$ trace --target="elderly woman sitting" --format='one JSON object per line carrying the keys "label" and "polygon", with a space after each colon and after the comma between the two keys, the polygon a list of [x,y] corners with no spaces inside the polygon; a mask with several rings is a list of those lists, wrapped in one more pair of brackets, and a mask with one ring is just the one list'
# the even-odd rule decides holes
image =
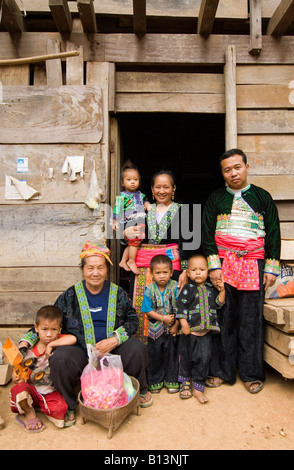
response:
{"label": "elderly woman sitting", "polygon": [[[103,246],[98,246],[89,242],[83,245],[80,257],[84,280],[69,288],[59,296],[55,303],[63,312],[63,326],[62,331],[75,335],[78,343],[74,346],[64,346],[56,349],[50,360],[51,378],[57,390],[64,396],[69,408],[68,422],[74,422],[74,410],[76,406],[76,387],[79,383],[81,374],[88,361],[86,353],[86,344],[93,344],[100,353],[111,353],[120,355],[126,373],[135,377],[140,382],[141,406],[146,407],[152,404],[151,394],[147,390],[146,371],[148,359],[147,347],[138,339],[133,336],[138,326],[138,317],[126,292],[120,287],[106,280],[110,261],[110,250]],[[29,345],[33,346],[37,341],[37,335],[33,328],[22,338],[19,348]]]}

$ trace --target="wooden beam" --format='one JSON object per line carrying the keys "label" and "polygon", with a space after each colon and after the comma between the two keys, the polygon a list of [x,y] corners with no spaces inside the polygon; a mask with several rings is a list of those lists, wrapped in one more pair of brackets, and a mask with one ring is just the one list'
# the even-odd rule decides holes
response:
{"label": "wooden beam", "polygon": [[72,31],[72,20],[71,15],[68,4],[66,0],[49,0],[49,6],[57,28],[60,33],[63,34],[65,33],[68,34]]}
{"label": "wooden beam", "polygon": [[133,0],[133,23],[134,33],[138,35],[142,35],[146,34],[147,27],[146,14],[146,0]]}
{"label": "wooden beam", "polygon": [[281,0],[281,2],[277,8],[269,22],[267,30],[267,34],[270,35],[280,36],[284,34],[288,28],[294,21],[294,0]]}
{"label": "wooden beam", "polygon": [[87,33],[96,33],[97,31],[97,26],[96,17],[95,13],[93,0],[78,0],[77,5],[80,17],[83,27],[84,32]]}
{"label": "wooden beam", "polygon": [[23,14],[17,4],[15,0],[0,0],[0,13],[2,9],[2,16],[0,19],[1,23],[10,34],[16,33],[20,34],[25,30],[24,25]]}
{"label": "wooden beam", "polygon": [[217,9],[218,8],[219,0],[202,0],[201,2],[198,20],[197,33],[207,37],[211,34]]}
{"label": "wooden beam", "polygon": [[250,43],[249,52],[254,55],[258,55],[262,48],[262,32],[261,9],[261,0],[250,0]]}
{"label": "wooden beam", "polygon": [[224,69],[225,79],[225,95],[226,117],[226,133],[225,140],[226,150],[237,147],[237,115],[236,92],[236,46],[232,45],[227,47],[226,54],[226,64]]}

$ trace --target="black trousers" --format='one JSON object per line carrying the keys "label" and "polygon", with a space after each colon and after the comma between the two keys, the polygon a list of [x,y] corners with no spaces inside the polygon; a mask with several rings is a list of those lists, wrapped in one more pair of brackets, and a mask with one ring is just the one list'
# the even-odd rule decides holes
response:
{"label": "black trousers", "polygon": [[[64,397],[69,409],[75,409],[77,398],[77,389],[80,384],[80,377],[85,367],[88,363],[88,357],[83,349],[76,345],[74,346],[63,346],[58,348],[50,358],[49,362],[50,366],[50,373],[52,381],[58,392]],[[148,353],[146,345],[136,338],[132,337],[113,350],[111,354],[117,354],[121,356],[123,367],[126,374],[134,376],[140,382],[140,393],[146,393],[148,388],[146,377],[146,372],[148,361]]]}
{"label": "black trousers", "polygon": [[160,337],[155,340],[148,338],[148,362],[147,377],[149,389],[161,389],[164,384],[168,387],[175,388],[178,384],[178,353],[177,349],[178,341],[178,336],[175,337],[168,333],[163,333]]}
{"label": "black trousers", "polygon": [[240,291],[226,283],[226,302],[219,316],[220,330],[220,334],[213,336],[213,348],[210,375],[221,378],[230,384],[235,383],[237,370],[241,380],[245,382],[250,381],[259,380],[264,381],[264,363],[263,359],[264,337],[264,320],[263,313],[264,299],[263,274],[264,260],[258,260],[260,279],[260,291]]}
{"label": "black trousers", "polygon": [[205,387],[205,382],[209,374],[209,370],[211,358],[212,333],[208,333],[204,336],[188,335],[180,334],[179,345],[179,382],[189,381],[192,377],[192,384],[195,389],[203,392]]}

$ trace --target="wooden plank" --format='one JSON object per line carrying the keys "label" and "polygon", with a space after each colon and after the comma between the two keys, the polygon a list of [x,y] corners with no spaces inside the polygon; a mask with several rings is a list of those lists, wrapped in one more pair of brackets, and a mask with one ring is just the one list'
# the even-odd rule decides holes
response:
{"label": "wooden plank", "polygon": [[[278,329],[287,333],[294,333],[294,298],[283,298],[279,299],[266,299],[264,307],[264,316],[266,320],[274,324]],[[278,312],[279,317],[279,321],[277,324],[275,321],[274,312],[275,308]],[[283,313],[283,321],[281,320],[280,313],[280,308]]]}
{"label": "wooden plank", "polygon": [[[23,200],[17,200],[5,199],[5,175],[12,176],[19,180],[26,180],[28,185],[39,191],[38,199],[31,199],[29,204],[50,203],[84,203],[89,189],[91,175],[94,159],[95,165],[98,170],[97,174],[99,185],[104,195],[106,194],[106,189],[107,179],[105,166],[101,156],[101,151],[100,144],[41,144],[13,145],[0,145],[0,151],[1,155],[0,164],[0,174],[4,176],[0,180],[0,204],[26,205],[28,203]],[[77,173],[75,181],[70,181],[69,176],[61,171],[65,161],[68,156],[84,156],[83,176]],[[18,173],[17,168],[17,158],[28,158],[28,173]]]}
{"label": "wooden plank", "polygon": [[238,134],[292,134],[294,126],[294,113],[290,110],[237,110]]}
{"label": "wooden plank", "polygon": [[293,240],[294,238],[294,223],[292,222],[281,222],[281,235],[283,239],[287,240]]}
{"label": "wooden plank", "polygon": [[57,292],[45,292],[31,293],[29,292],[25,294],[22,292],[4,293],[0,293],[0,325],[33,325],[37,310],[45,305],[53,304],[61,292]]}
{"label": "wooden plank", "polygon": [[116,112],[169,112],[214,113],[224,113],[225,111],[224,94],[204,94],[156,93],[121,93],[116,93]]}
{"label": "wooden plank", "polygon": [[294,379],[294,365],[289,362],[289,358],[265,343],[264,346],[264,359],[267,363],[281,374],[285,378],[290,379]]}
{"label": "wooden plank", "polygon": [[264,306],[264,310],[263,312],[265,320],[280,327],[284,327],[285,323],[283,308],[272,305],[269,305],[266,299]]}
{"label": "wooden plank", "polygon": [[278,207],[279,217],[280,221],[294,221],[294,202],[290,201],[280,201],[276,203],[277,209]]}
{"label": "wooden plank", "polygon": [[293,348],[294,350],[294,336],[283,332],[277,329],[272,326],[267,324],[265,327],[265,342],[283,354],[288,356],[292,353],[294,353]]}
{"label": "wooden plank", "polygon": [[45,143],[49,142],[56,143],[97,143],[101,140],[103,127],[102,116],[102,97],[101,88],[93,86],[68,86],[60,87],[3,87],[3,103],[0,109],[1,126],[0,131],[0,143]]}
{"label": "wooden plank", "polygon": [[224,94],[224,74],[184,73],[167,73],[145,72],[116,72],[116,93],[132,92],[137,93],[193,93],[217,93]]}
{"label": "wooden plank", "polygon": [[274,200],[290,200],[294,199],[294,175],[268,176],[257,176],[248,174],[248,182],[254,184],[263,188],[270,192]]}
{"label": "wooden plank", "polygon": [[[147,5],[147,16],[153,16],[166,17],[170,18],[185,17],[191,18],[198,17],[200,8],[201,0],[179,0],[175,3],[168,0],[148,0]],[[112,16],[132,15],[133,11],[132,0],[94,0],[94,8],[96,14]],[[224,19],[224,18],[247,19],[248,15],[247,6],[247,0],[228,0],[220,2],[219,7],[216,14],[216,18]],[[22,11],[25,7],[27,14],[49,12],[48,0],[15,0]],[[71,12],[72,13],[77,13],[77,3],[73,1],[68,4]],[[271,3],[274,0],[264,0]]]}
{"label": "wooden plank", "polygon": [[261,109],[266,108],[270,109],[281,108],[294,108],[294,94],[293,90],[294,86],[294,80],[290,84],[250,85],[237,85],[237,105],[238,109],[246,109],[257,108]]}
{"label": "wooden plank", "polygon": [[250,41],[249,52],[254,55],[258,55],[262,48],[262,32],[261,9],[261,0],[250,0]]}
{"label": "wooden plank", "polygon": [[1,341],[3,345],[4,343],[8,337],[10,338],[17,344],[24,335],[28,330],[28,327],[24,328],[14,327],[3,327],[1,328],[0,329],[0,341]]}
{"label": "wooden plank", "polygon": [[[293,261],[294,259],[294,240],[292,239],[288,239],[290,240],[283,239],[281,245],[281,260],[285,260],[286,261],[290,260]],[[294,236],[294,230],[293,232],[293,238]]]}
{"label": "wooden plank", "polygon": [[30,70],[29,65],[20,65],[18,66],[10,66],[0,67],[0,83],[4,86],[28,86],[30,83]]}
{"label": "wooden plank", "polygon": [[78,0],[77,2],[77,6],[82,24],[83,25],[83,29],[85,33],[96,33],[97,31],[97,24],[95,12],[94,8],[94,4],[93,0]]}
{"label": "wooden plank", "polygon": [[227,47],[226,54],[226,63],[224,71],[225,79],[225,111],[226,115],[225,132],[225,145],[227,150],[232,148],[236,148],[237,144],[237,117],[236,94],[236,47],[233,45]]}
{"label": "wooden plank", "polygon": [[104,228],[105,222],[84,204],[40,204],[38,205],[16,206],[12,210],[10,206],[0,206],[0,266],[4,267],[64,266],[77,266],[82,244],[89,240],[95,239],[96,242],[106,244]]}
{"label": "wooden plank", "polygon": [[24,19],[23,15],[16,1],[14,0],[2,0],[0,5],[1,9],[1,23],[9,33],[14,34],[21,34],[25,30]]}
{"label": "wooden plank", "polygon": [[[87,85],[95,84],[100,86],[102,90],[103,108],[103,134],[101,142],[102,158],[104,162],[106,170],[105,169],[109,182],[110,161],[109,163],[110,147],[110,111],[114,110],[115,102],[114,104],[115,92],[115,65],[105,62],[96,63],[93,62],[87,63],[86,80]],[[105,200],[109,202],[109,188],[106,188]]]}
{"label": "wooden plank", "polygon": [[211,34],[219,3],[219,0],[202,0],[201,2],[198,20],[197,27],[197,34],[200,34],[206,37]]}
{"label": "wooden plank", "polygon": [[133,25],[134,33],[138,35],[142,35],[146,34],[147,29],[146,10],[146,0],[133,0]]}
{"label": "wooden plank", "polygon": [[61,34],[66,33],[70,33],[72,28],[72,22],[71,13],[68,5],[67,0],[49,0],[49,6],[55,23],[58,30]]}
{"label": "wooden plank", "polygon": [[[248,37],[244,35],[211,35],[206,39],[200,35],[188,34],[147,34],[139,41],[135,34],[93,34],[91,42],[84,33],[71,33],[70,41],[84,48],[84,61],[104,61],[113,63],[134,64],[187,64],[224,65],[225,59],[224,53],[227,46],[231,44],[236,45],[237,53],[237,64],[241,65],[256,64],[282,64],[289,65],[293,64],[293,58],[294,36],[283,36],[278,41],[270,36],[263,36],[263,49],[257,58],[248,53]],[[17,49],[11,39],[9,33],[0,32],[0,40],[1,46],[0,59],[8,59],[46,54],[47,39],[61,39],[59,33],[22,33]],[[65,41],[61,40],[61,50],[65,52]]]}
{"label": "wooden plank", "polygon": [[[78,50],[80,54],[76,57],[66,58],[66,85],[84,85],[84,68],[83,51],[83,47],[79,45]],[[67,40],[66,47],[67,51],[77,50],[77,47],[72,43]]]}
{"label": "wooden plank", "polygon": [[294,0],[281,0],[281,1],[269,22],[267,29],[267,35],[274,35],[279,36],[285,33],[290,25],[294,22]]}
{"label": "wooden plank", "polygon": [[82,279],[82,273],[80,267],[62,266],[58,266],[54,267],[50,266],[46,267],[35,266],[33,267],[0,268],[0,293],[15,292],[48,292],[64,290]]}
{"label": "wooden plank", "polygon": [[[45,66],[46,66],[46,70],[47,86],[59,86],[63,85],[62,70],[61,64],[61,60],[58,58],[50,61],[46,61]],[[47,54],[56,54],[60,53],[60,41],[55,39],[48,39],[47,46]]]}
{"label": "wooden plank", "polygon": [[269,20],[272,16],[280,3],[281,0],[261,0],[262,14],[262,18]]}
{"label": "wooden plank", "polygon": [[243,65],[237,67],[236,75],[237,85],[265,85],[269,84],[278,85],[285,85],[289,86],[290,82],[293,80],[294,74],[294,65]]}

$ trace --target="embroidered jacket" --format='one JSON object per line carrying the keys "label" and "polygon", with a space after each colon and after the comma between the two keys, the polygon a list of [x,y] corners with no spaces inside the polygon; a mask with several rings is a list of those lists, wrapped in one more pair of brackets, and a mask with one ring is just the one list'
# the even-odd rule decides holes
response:
{"label": "embroidered jacket", "polygon": [[[249,205],[252,211],[243,211],[243,216],[235,217],[232,216],[232,210],[235,199],[234,194],[228,187],[222,187],[211,194],[206,203],[203,214],[203,248],[208,260],[209,269],[214,269],[221,268],[221,262],[218,253],[218,249],[215,240],[217,234],[238,236],[243,238],[250,239],[264,238],[265,260],[265,267],[264,271],[270,273],[277,275],[279,274],[280,244],[281,246],[279,218],[277,209],[271,196],[266,190],[251,184],[243,190],[240,200],[245,201],[244,206]],[[242,206],[241,208],[240,215],[242,212]]]}
{"label": "embroidered jacket", "polygon": [[178,297],[176,319],[186,319],[192,332],[199,332],[210,331],[213,333],[218,333],[220,329],[217,316],[217,310],[221,309],[224,304],[218,301],[218,290],[211,284],[207,281],[202,287],[191,281],[190,283],[184,286]]}
{"label": "embroidered jacket", "polygon": [[[93,338],[93,325],[91,317],[83,320],[81,312],[81,305],[87,306],[87,300],[83,299],[82,303],[79,303],[78,296],[79,294],[83,295],[83,292],[78,292],[83,283],[79,283],[69,288],[59,296],[54,304],[61,309],[63,313],[63,320],[62,333],[70,333],[77,337],[77,342],[85,351],[87,343],[95,344],[95,338]],[[108,306],[107,323],[107,337],[116,336],[121,344],[132,336],[136,332],[138,325],[138,317],[126,292],[122,288],[111,283]],[[38,340],[38,336],[33,327],[29,332],[25,334],[21,341],[27,341],[32,347]]]}
{"label": "embroidered jacket", "polygon": [[[169,280],[162,295],[157,285],[154,281],[146,287],[144,296],[151,301],[152,310],[162,315],[176,315],[176,301],[178,296],[178,292],[177,281],[173,280]],[[154,340],[160,337],[164,333],[169,332],[169,326],[162,322],[151,318],[149,318],[149,325],[148,336]],[[142,312],[145,311],[142,304]]]}

